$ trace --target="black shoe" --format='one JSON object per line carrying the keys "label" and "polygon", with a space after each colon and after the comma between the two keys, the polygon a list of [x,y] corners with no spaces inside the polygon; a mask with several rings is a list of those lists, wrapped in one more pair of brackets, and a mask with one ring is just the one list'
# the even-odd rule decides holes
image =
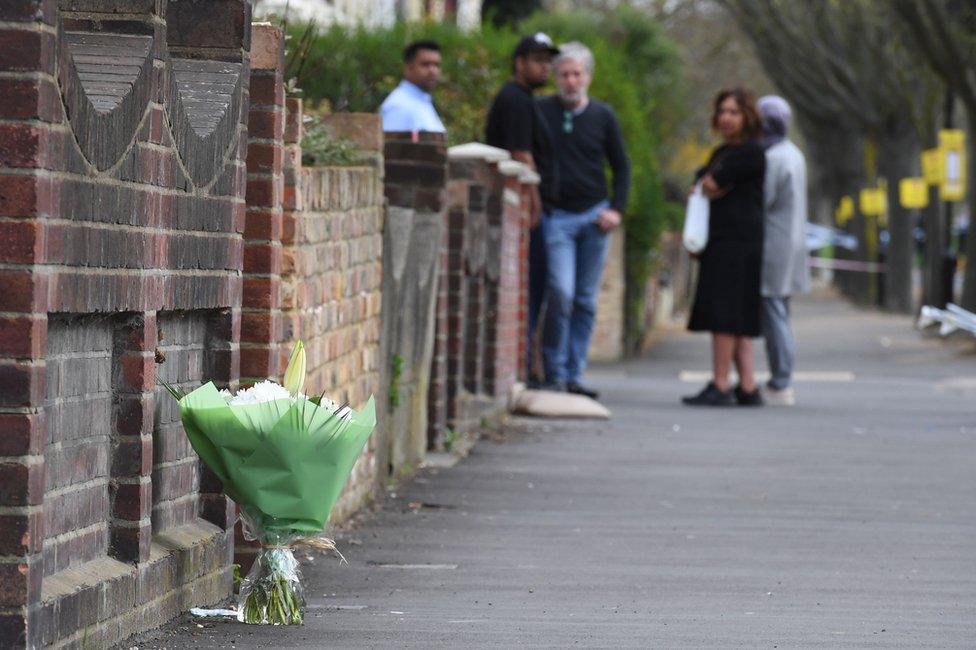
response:
{"label": "black shoe", "polygon": [[539,390],[550,392],[566,392],[567,388],[565,383],[561,382],[544,382],[539,388]]}
{"label": "black shoe", "polygon": [[573,394],[582,395],[594,400],[598,399],[599,395],[599,392],[576,382],[571,382],[566,386],[566,391]]}
{"label": "black shoe", "polygon": [[735,403],[735,397],[732,391],[720,391],[715,384],[710,382],[706,386],[698,395],[682,397],[682,402],[687,405],[694,406],[733,406]]}
{"label": "black shoe", "polygon": [[541,389],[544,385],[544,380],[540,377],[536,375],[533,375],[528,378],[526,388],[533,390],[537,390]]}
{"label": "black shoe", "polygon": [[758,387],[751,392],[747,392],[741,388],[741,384],[735,387],[734,392],[736,400],[740,406],[763,406],[764,402],[760,391]]}

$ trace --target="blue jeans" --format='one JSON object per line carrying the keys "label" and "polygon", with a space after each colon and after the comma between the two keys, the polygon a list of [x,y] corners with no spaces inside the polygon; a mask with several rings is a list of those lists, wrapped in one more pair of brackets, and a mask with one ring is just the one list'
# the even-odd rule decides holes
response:
{"label": "blue jeans", "polygon": [[795,357],[795,343],[790,320],[790,310],[789,297],[763,297],[762,324],[769,368],[771,375],[768,385],[773,389],[782,390],[790,387]]}
{"label": "blue jeans", "polygon": [[588,349],[594,326],[599,285],[608,250],[608,237],[596,223],[597,216],[609,206],[605,200],[584,212],[576,213],[554,210],[544,215],[542,225],[546,245],[548,272],[546,307],[542,338],[542,348],[547,381],[551,383],[580,383],[587,364]]}

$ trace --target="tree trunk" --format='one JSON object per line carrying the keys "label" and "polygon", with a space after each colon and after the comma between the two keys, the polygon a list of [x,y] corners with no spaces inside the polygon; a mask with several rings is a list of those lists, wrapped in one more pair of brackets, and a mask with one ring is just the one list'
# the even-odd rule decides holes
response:
{"label": "tree trunk", "polygon": [[[837,124],[823,124],[803,118],[802,113],[797,123],[803,132],[809,154],[810,179],[812,190],[828,203],[830,218],[826,225],[834,225],[833,214],[842,196],[850,196],[857,202],[859,189],[864,183],[863,152],[863,135],[844,128],[838,128]],[[866,302],[868,294],[868,276],[863,273],[847,271],[834,271],[833,276],[835,285],[840,292],[856,302]],[[846,229],[857,237],[860,247],[865,241],[863,220],[858,217],[846,225]],[[842,260],[864,259],[864,252],[836,248],[834,252],[835,258]]]}
{"label": "tree trunk", "polygon": [[967,135],[967,186],[969,221],[965,247],[966,263],[962,298],[960,302],[962,307],[970,311],[976,312],[976,224],[976,180],[976,127],[976,105],[968,104],[966,109],[969,131]]}
{"label": "tree trunk", "polygon": [[928,186],[929,198],[929,204],[923,213],[925,231],[926,235],[925,246],[924,275],[923,304],[944,308],[947,300],[944,289],[943,273],[944,257],[946,248],[945,225],[944,213],[940,202],[937,188]]}
{"label": "tree trunk", "polygon": [[887,179],[888,215],[888,228],[889,237],[886,259],[887,270],[884,276],[884,307],[890,310],[903,313],[913,313],[913,273],[915,246],[913,232],[917,215],[915,211],[903,208],[900,203],[899,180],[917,175],[921,147],[918,134],[909,124],[897,124],[879,139],[879,171]]}

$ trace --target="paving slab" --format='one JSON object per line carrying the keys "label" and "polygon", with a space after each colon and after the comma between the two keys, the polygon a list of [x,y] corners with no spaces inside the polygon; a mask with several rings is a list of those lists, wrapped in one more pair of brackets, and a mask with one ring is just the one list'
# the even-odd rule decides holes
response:
{"label": "paving slab", "polygon": [[969,344],[951,345],[913,331],[909,318],[856,309],[838,300],[818,296],[795,305],[799,352],[796,408],[694,410],[679,404],[679,397],[700,388],[694,383],[709,366],[708,337],[675,332],[641,360],[595,368],[590,377],[615,415],[610,422],[514,421],[503,435],[481,441],[460,464],[426,469],[387,498],[381,510],[338,537],[347,566],[319,554],[305,562],[310,608],[304,628],[264,628],[186,618],[124,647],[155,648],[438,648],[442,647],[813,648],[976,648],[976,355]]}

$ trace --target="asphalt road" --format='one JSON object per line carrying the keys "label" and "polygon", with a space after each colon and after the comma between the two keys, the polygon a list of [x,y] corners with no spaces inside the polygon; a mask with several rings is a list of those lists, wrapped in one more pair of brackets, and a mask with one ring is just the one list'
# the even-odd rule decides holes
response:
{"label": "asphalt road", "polygon": [[679,405],[679,396],[698,389],[697,373],[708,369],[708,338],[675,332],[640,361],[597,368],[590,374],[615,416],[610,423],[515,421],[504,436],[481,441],[467,459],[450,469],[426,469],[389,499],[382,510],[338,537],[349,565],[319,555],[305,565],[311,607],[304,628],[261,628],[185,619],[126,647],[348,648],[529,647],[750,648],[976,648],[976,354],[913,332],[910,319],[857,310],[838,301],[819,298],[797,305],[797,331],[801,346],[796,408],[696,410]]}

